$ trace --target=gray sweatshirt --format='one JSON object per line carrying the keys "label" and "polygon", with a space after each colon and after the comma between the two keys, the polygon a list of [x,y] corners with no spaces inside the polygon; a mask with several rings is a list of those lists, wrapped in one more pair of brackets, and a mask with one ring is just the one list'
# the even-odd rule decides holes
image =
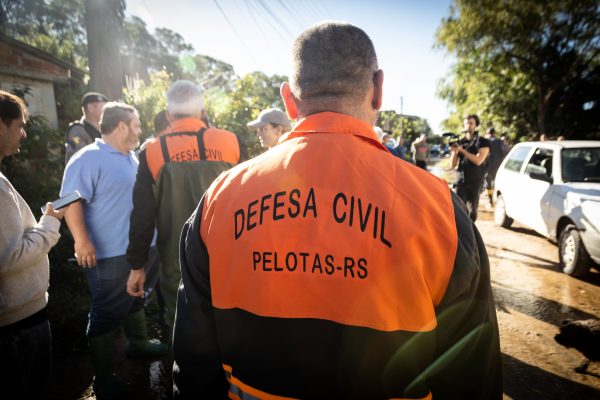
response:
{"label": "gray sweatshirt", "polygon": [[43,309],[47,303],[47,291],[49,283],[49,262],[47,253],[57,242],[60,236],[59,231],[60,221],[54,217],[44,215],[37,224],[32,212],[27,204],[4,175],[0,172],[0,326],[5,326],[19,321]]}

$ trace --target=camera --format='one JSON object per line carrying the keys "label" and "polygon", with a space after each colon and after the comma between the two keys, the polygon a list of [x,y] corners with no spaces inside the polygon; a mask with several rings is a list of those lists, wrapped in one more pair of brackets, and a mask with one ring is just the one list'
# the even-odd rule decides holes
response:
{"label": "camera", "polygon": [[442,134],[442,137],[444,137],[444,141],[450,146],[452,147],[461,145],[462,139],[460,136],[452,132],[446,132]]}

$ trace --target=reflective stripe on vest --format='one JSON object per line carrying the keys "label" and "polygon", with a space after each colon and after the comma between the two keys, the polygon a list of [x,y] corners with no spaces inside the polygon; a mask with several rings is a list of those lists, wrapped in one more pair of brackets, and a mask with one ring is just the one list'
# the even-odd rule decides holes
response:
{"label": "reflective stripe on vest", "polygon": [[155,182],[163,166],[167,163],[173,163],[205,160],[210,161],[219,161],[231,163],[235,163],[239,162],[240,155],[239,144],[236,137],[233,133],[223,130],[202,127],[199,132],[175,132],[164,135],[154,139],[147,144],[146,149],[146,155],[149,169]]}
{"label": "reflective stripe on vest", "polygon": [[239,308],[260,316],[283,318],[314,318],[383,331],[431,331],[436,325],[435,307],[442,299],[452,272],[458,241],[450,192],[446,183],[425,171],[400,160],[381,148],[369,124],[341,114],[323,113],[307,117],[274,148],[221,176],[207,191],[200,233],[210,258],[210,277],[213,306],[222,309]]}
{"label": "reflective stripe on vest", "polygon": [[[230,385],[228,395],[229,399],[240,400],[295,400],[294,398],[274,395],[265,392],[252,387],[244,383],[233,375],[232,367],[223,363],[222,365],[225,372],[226,378]],[[394,398],[389,400],[432,400],[432,395],[430,392],[427,396],[418,399],[398,398]]]}

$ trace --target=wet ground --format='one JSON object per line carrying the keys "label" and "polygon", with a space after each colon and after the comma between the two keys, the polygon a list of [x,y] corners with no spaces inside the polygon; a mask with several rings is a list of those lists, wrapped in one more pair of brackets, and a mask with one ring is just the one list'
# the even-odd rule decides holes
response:
{"label": "wet ground", "polygon": [[[572,278],[559,271],[557,250],[556,246],[534,232],[515,223],[511,229],[504,229],[493,226],[492,211],[482,196],[477,226],[486,243],[491,265],[491,274],[501,338],[501,348],[503,356],[505,399],[600,399],[600,362],[592,361],[584,374],[574,371],[584,360],[583,354],[575,348],[568,348],[556,342],[554,338],[563,320],[567,319],[578,320],[600,318],[600,273],[594,269],[586,279]],[[124,356],[125,341],[121,334],[117,344],[117,373],[128,385],[131,399],[165,399],[170,395],[168,360],[130,359]],[[94,399],[91,383],[93,374],[89,360],[89,353],[84,349],[74,350],[67,345],[55,353],[54,377],[49,396],[54,399]],[[446,172],[443,165],[432,171],[450,180],[453,174]],[[157,336],[162,334],[158,324],[153,323],[151,329]]]}

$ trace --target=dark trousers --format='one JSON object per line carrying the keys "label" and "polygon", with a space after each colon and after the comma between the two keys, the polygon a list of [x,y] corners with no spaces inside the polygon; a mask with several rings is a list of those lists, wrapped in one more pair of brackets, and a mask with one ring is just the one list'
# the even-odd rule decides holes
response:
{"label": "dark trousers", "polygon": [[[97,260],[97,267],[84,269],[87,279],[92,299],[86,334],[90,337],[96,337],[116,330],[124,318],[128,315],[136,312],[144,307],[144,299],[130,296],[127,292],[127,282],[131,268],[126,255]],[[156,271],[158,263],[158,254],[156,248],[152,247],[149,252],[147,261],[144,268],[148,276],[145,282],[145,288],[154,287],[157,279]],[[145,294],[151,294],[146,289]]]}
{"label": "dark trousers", "polygon": [[44,399],[50,375],[52,359],[52,342],[49,322],[47,320],[34,326],[0,335],[0,383],[1,397],[8,399]]}
{"label": "dark trousers", "polygon": [[477,213],[478,205],[482,187],[482,182],[478,185],[474,185],[466,184],[461,182],[457,186],[457,194],[465,204],[469,213],[469,215],[472,221],[475,222],[477,218]]}
{"label": "dark trousers", "polygon": [[416,160],[416,166],[417,166],[425,170],[427,170],[427,162],[423,160]]}

